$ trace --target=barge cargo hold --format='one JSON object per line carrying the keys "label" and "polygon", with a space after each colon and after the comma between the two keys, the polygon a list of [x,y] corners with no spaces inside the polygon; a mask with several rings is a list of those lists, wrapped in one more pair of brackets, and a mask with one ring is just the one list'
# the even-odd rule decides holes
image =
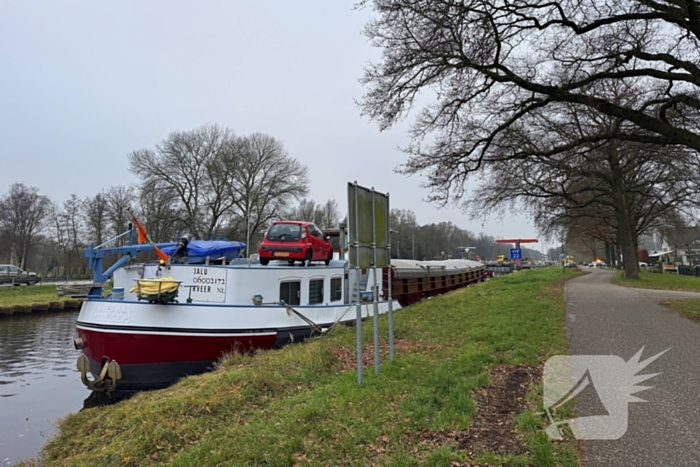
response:
{"label": "barge cargo hold", "polygon": [[[490,273],[484,264],[476,261],[458,259],[438,261],[421,261],[394,259],[391,263],[391,271],[392,297],[397,299],[402,306],[407,306],[429,297],[440,295],[453,290],[481,282],[490,277]],[[388,283],[387,270],[384,269],[384,288],[387,289]]]}

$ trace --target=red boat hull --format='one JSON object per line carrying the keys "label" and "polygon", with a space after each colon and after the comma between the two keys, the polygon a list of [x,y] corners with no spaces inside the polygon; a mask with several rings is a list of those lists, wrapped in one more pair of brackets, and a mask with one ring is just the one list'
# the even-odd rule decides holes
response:
{"label": "red boat hull", "polygon": [[95,330],[78,327],[78,334],[85,343],[84,353],[92,360],[99,361],[116,359],[119,364],[140,364],[215,361],[223,354],[234,350],[244,352],[256,349],[268,349],[274,347],[277,337],[276,332],[265,335],[202,335],[146,333],[136,333]]}
{"label": "red boat hull", "polygon": [[83,351],[90,361],[90,369],[93,376],[98,375],[105,362],[114,360],[121,366],[122,374],[113,397],[125,397],[136,392],[163,388],[171,385],[185,376],[199,374],[211,370],[216,362],[224,355],[233,351],[244,352],[280,347],[292,341],[300,341],[309,335],[311,329],[291,329],[284,332],[248,333],[243,332],[227,334],[217,333],[208,334],[200,332],[187,334],[182,332],[156,333],[121,331],[117,329],[91,329],[79,323],[77,331],[85,346]]}

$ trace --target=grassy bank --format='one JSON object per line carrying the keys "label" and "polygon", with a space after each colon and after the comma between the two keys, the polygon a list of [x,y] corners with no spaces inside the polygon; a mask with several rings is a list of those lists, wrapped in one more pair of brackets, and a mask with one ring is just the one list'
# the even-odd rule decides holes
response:
{"label": "grassy bank", "polygon": [[700,299],[681,299],[679,300],[663,300],[659,302],[660,304],[678,312],[690,319],[700,323]]}
{"label": "grassy bank", "polygon": [[0,315],[26,312],[30,312],[34,310],[42,311],[71,309],[80,307],[80,301],[71,299],[66,297],[57,297],[55,285],[38,286],[0,287]]}
{"label": "grassy bank", "polygon": [[[419,303],[396,314],[397,359],[390,365],[385,354],[379,377],[367,366],[364,386],[357,386],[354,365],[355,328],[343,327],[326,336],[280,350],[261,352],[254,356],[231,355],[213,373],[191,377],[166,390],[140,394],[127,401],[111,406],[82,411],[61,421],[58,435],[46,445],[41,461],[46,466],[198,465],[264,465],[268,466],[319,465],[459,466],[477,462],[490,465],[577,466],[577,456],[571,444],[552,444],[541,430],[545,420],[535,413],[542,398],[538,384],[511,384],[541,373],[541,364],[549,355],[567,353],[562,275],[558,267],[521,272]],[[508,437],[506,452],[498,449],[499,442],[485,447],[474,440],[475,420],[495,426],[488,433],[499,433],[491,411],[494,401],[516,401],[523,406],[511,415],[495,414],[503,420],[517,417],[518,435]],[[363,327],[369,364],[373,329],[369,321]],[[382,335],[386,337],[386,317],[382,318]]]}
{"label": "grassy bank", "polygon": [[653,273],[645,271],[640,271],[640,280],[630,280],[625,278],[624,271],[618,271],[612,280],[613,284],[630,287],[655,289],[659,289],[683,291],[700,292],[700,277],[688,276],[674,274],[667,274]]}

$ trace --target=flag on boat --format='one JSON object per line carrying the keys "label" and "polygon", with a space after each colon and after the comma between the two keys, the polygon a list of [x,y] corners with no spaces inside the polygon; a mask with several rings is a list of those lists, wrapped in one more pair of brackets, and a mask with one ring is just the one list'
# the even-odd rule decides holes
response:
{"label": "flag on boat", "polygon": [[138,233],[138,237],[139,243],[143,243],[147,242],[150,243],[159,259],[163,261],[169,261],[169,256],[156,246],[156,244],[150,239],[144,226],[140,223],[132,212],[130,212],[131,216],[137,227]]}
{"label": "flag on boat", "polygon": [[131,213],[133,221],[134,221],[137,227],[138,233],[138,241],[141,245],[142,244],[147,242],[147,232],[145,228],[136,218],[133,213]]}

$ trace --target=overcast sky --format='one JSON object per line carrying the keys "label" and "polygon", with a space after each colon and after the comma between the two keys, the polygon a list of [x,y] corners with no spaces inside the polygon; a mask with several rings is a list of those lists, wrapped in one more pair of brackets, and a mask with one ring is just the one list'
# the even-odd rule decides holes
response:
{"label": "overcast sky", "polygon": [[500,238],[537,237],[529,220],[509,214],[502,222],[494,218],[482,226],[456,209],[440,209],[423,201],[428,192],[420,188],[420,178],[395,174],[393,169],[406,158],[397,148],[406,144],[408,121],[382,134],[374,123],[362,118],[355,102],[364,92],[358,81],[367,62],[380,56],[360,33],[371,11],[353,11],[353,0],[295,1],[284,0],[248,1],[134,1],[102,2],[1,0],[0,7],[0,192],[6,192],[12,182],[23,181],[60,202],[74,193],[81,197],[94,194],[104,187],[137,181],[128,170],[127,152],[153,146],[175,130],[191,130],[206,122],[222,124],[241,134],[264,132],[282,140],[290,153],[310,168],[310,197],[320,202],[332,197],[346,210],[346,182],[352,181],[390,193],[392,207],[413,209],[420,224],[448,221],[475,232],[483,231]]}

